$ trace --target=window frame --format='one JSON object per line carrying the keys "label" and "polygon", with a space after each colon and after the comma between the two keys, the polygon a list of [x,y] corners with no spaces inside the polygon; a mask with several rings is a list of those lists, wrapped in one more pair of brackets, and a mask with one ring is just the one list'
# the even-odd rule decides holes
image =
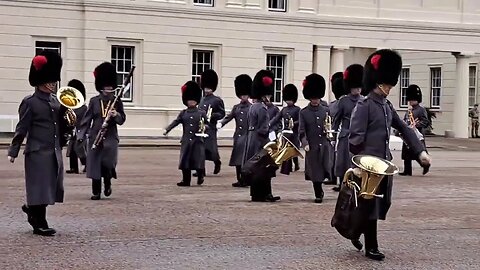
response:
{"label": "window frame", "polygon": [[[194,2],[198,0],[193,0],[193,4],[194,6],[209,7],[215,7],[215,0],[210,0],[211,2],[211,4],[199,3]],[[204,1],[206,0],[202,0]]]}
{"label": "window frame", "polygon": [[[410,77],[411,73],[410,68],[409,66],[403,66],[401,70],[400,77],[399,82],[400,80],[399,91],[399,107],[402,108],[408,108],[408,102],[406,99],[406,92],[410,83]],[[408,76],[406,79],[406,81],[404,77],[403,78],[404,72],[405,69],[408,75]],[[408,82],[405,84],[403,84],[404,81]],[[403,100],[405,100],[405,103],[403,103]]]}
{"label": "window frame", "polygon": [[[32,58],[37,55],[37,45],[36,47],[37,42],[50,42],[59,43],[60,45],[60,55],[65,61],[66,57],[66,45],[65,47],[66,40],[65,38],[59,37],[38,36],[32,36],[33,55]],[[66,78],[65,74],[66,70],[65,68],[62,68],[60,75],[60,80],[57,85],[57,90],[61,87],[62,79],[62,78]]]}
{"label": "window frame", "polygon": [[[282,57],[282,71],[281,86],[279,90],[275,89],[274,90],[273,101],[272,103],[276,105],[282,105],[283,103],[283,98],[282,91],[284,87],[287,83],[287,66],[288,56],[287,54],[279,53],[272,53],[268,52],[266,55],[265,62],[265,66],[267,70],[272,70],[268,67],[274,67],[271,65],[269,66],[269,57],[271,56],[278,57]],[[274,88],[275,88],[276,84],[276,81],[278,81],[278,79],[276,76],[276,72],[272,72],[274,73]],[[280,101],[276,101],[275,99],[277,91],[281,93],[279,95]],[[278,68],[278,65],[274,66]]]}
{"label": "window frame", "polygon": [[[119,60],[123,60],[124,64],[124,70],[125,68],[125,63],[127,58],[123,58],[119,58],[118,51],[116,57],[118,58],[113,58],[112,53],[113,55],[114,48],[123,48],[124,50],[128,48],[132,49],[130,63],[131,61],[131,65],[130,68],[136,64],[136,56],[135,58],[136,51],[136,47],[131,45],[117,44],[114,44],[110,45],[110,60],[112,64],[116,67],[116,70],[118,75],[117,76],[121,74],[122,76],[122,82],[120,82],[116,87],[120,87],[129,72],[125,71],[119,71],[118,68],[117,64]],[[131,103],[134,101],[135,93],[136,89],[135,84],[136,80],[133,76],[131,80],[130,93],[130,98],[125,98],[125,96],[121,97],[122,102],[126,102]],[[125,57],[125,51],[124,53],[124,57]]]}
{"label": "window frame", "polygon": [[[267,5],[268,11],[277,12],[287,12],[287,7],[288,1],[286,0],[267,0]],[[284,6],[283,10],[282,8],[274,8],[270,7],[270,3],[274,1],[282,1]]]}
{"label": "window frame", "polygon": [[[468,89],[469,99],[469,108],[473,108],[474,104],[478,103],[477,102],[478,88],[478,65],[475,63],[473,63],[469,65],[469,85]],[[473,87],[470,83],[470,69],[473,68],[475,69],[474,80],[474,84]],[[470,90],[474,89],[473,102],[470,106],[470,97],[471,99]]]}
{"label": "window frame", "polygon": [[[432,109],[439,110],[441,109],[441,99],[442,95],[443,79],[443,71],[442,66],[429,66],[430,88],[430,106]],[[433,70],[435,70],[438,69],[439,71],[440,86],[434,86],[433,75]],[[434,91],[437,90],[438,88],[439,93],[438,97],[439,103],[438,105],[434,105],[434,99],[436,95],[434,97]]]}
{"label": "window frame", "polygon": [[[205,49],[193,48],[191,52],[190,66],[191,68],[191,80],[197,82],[200,86],[200,78],[202,73],[206,70],[211,69],[215,69],[215,50],[213,49]],[[201,63],[199,62],[198,61],[198,56],[195,60],[195,58],[197,52],[204,53],[211,53],[210,60],[210,67],[206,68],[205,67],[207,63],[205,61]],[[198,72],[198,64],[202,64],[203,66],[203,70],[202,72]],[[196,65],[196,73],[198,74],[194,74],[193,69],[194,65]]]}

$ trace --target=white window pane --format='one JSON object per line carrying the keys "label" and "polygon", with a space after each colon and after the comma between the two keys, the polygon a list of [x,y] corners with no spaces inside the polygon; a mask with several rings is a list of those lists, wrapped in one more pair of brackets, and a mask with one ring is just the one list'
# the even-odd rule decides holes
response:
{"label": "white window pane", "polygon": [[[131,69],[134,64],[134,47],[130,46],[121,46],[113,45],[111,49],[111,55],[112,59],[111,60],[112,64],[116,67],[117,73],[117,83],[119,87],[122,85],[125,79],[128,75]],[[130,102],[133,101],[133,79],[132,77],[130,88],[125,91],[122,100]]]}

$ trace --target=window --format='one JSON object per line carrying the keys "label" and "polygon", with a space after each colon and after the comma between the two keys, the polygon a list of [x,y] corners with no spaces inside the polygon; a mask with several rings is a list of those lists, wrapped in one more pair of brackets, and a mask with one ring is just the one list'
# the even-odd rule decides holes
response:
{"label": "window", "polygon": [[431,88],[431,107],[434,108],[440,108],[442,80],[441,68],[439,67],[432,67],[430,68]]}
{"label": "window", "polygon": [[[50,51],[57,52],[60,56],[61,54],[61,42],[45,41],[36,41],[35,44],[35,55],[37,55],[41,52],[44,51]],[[60,85],[60,83],[57,83],[57,90],[59,89]]]}
{"label": "window", "polygon": [[[111,50],[111,60],[112,64],[116,67],[117,75],[117,82],[118,86],[122,85],[126,77],[129,73],[131,68],[134,64],[135,58],[134,60],[135,46],[124,46],[112,45]],[[121,101],[133,102],[133,79],[132,77],[130,88],[125,91]]]}
{"label": "window", "polygon": [[213,7],[214,5],[214,0],[193,0],[194,4],[195,5],[204,6],[208,6]]}
{"label": "window", "polygon": [[406,92],[410,83],[410,69],[408,68],[402,68],[400,75],[400,107],[408,107],[408,104],[406,96]]}
{"label": "window", "polygon": [[192,80],[198,82],[196,83],[200,83],[200,77],[201,75],[204,71],[209,69],[213,69],[213,55],[214,51],[210,50],[193,50],[192,59]]}
{"label": "window", "polygon": [[271,11],[280,11],[285,12],[286,10],[286,1],[288,0],[268,0],[268,9]]}
{"label": "window", "polygon": [[274,75],[274,88],[273,103],[282,103],[282,90],[284,86],[285,82],[285,69],[286,55],[276,54],[267,54],[266,65],[266,69],[272,71]]}
{"label": "window", "polygon": [[469,67],[469,107],[474,107],[472,106],[476,103],[477,87],[477,66],[475,65],[473,65]]}

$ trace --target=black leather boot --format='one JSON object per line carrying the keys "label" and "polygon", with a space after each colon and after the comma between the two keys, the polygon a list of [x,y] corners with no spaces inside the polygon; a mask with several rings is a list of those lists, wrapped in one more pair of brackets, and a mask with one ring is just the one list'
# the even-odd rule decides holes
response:
{"label": "black leather boot", "polygon": [[377,249],[370,249],[365,251],[365,256],[373,260],[382,261],[385,257],[385,255]]}
{"label": "black leather boot", "polygon": [[197,170],[197,185],[202,185],[204,182],[204,174],[205,176],[204,170]]}
{"label": "black leather boot", "polygon": [[56,230],[48,226],[48,222],[46,220],[46,205],[38,205],[36,206],[32,206],[31,208],[33,209],[34,213],[34,217],[36,225],[36,226],[33,231],[33,233],[38,235],[45,236],[52,236],[56,234]]}
{"label": "black leather boot", "polygon": [[101,198],[101,180],[99,179],[92,179],[92,193],[91,200],[100,200]]}
{"label": "black leather boot", "polygon": [[30,208],[25,204],[21,207],[21,208],[23,212],[27,214],[27,220],[28,222],[32,227],[34,230],[36,226],[35,222],[34,217]]}
{"label": "black leather boot", "polygon": [[353,239],[355,240],[351,240],[351,242],[355,248],[359,251],[361,251],[363,247],[363,246],[362,242],[358,239]]}
{"label": "black leather boot", "polygon": [[313,186],[315,195],[315,203],[322,203],[323,201],[324,196],[324,192],[322,187],[322,183],[318,182],[313,182]]}
{"label": "black leather boot", "polygon": [[215,175],[219,173],[221,169],[221,161],[219,160],[217,161],[215,161],[214,164],[215,165],[214,168],[213,174]]}
{"label": "black leather boot", "polygon": [[404,171],[399,173],[399,175],[404,176],[412,176],[412,164],[411,160],[404,160]]}
{"label": "black leather boot", "polygon": [[111,182],[111,179],[109,178],[104,178],[104,194],[107,198],[108,197],[112,194]]}
{"label": "black leather boot", "polygon": [[[191,170],[182,170],[182,181],[178,183],[177,182],[177,186],[185,187],[186,186],[190,186],[191,178]],[[197,173],[198,175],[198,170]]]}

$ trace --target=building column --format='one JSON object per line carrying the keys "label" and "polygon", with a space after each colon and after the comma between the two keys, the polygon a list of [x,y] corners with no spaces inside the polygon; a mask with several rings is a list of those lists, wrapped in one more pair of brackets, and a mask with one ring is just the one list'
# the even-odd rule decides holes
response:
{"label": "building column", "polygon": [[323,45],[314,45],[313,58],[312,72],[320,75],[325,78],[326,82],[326,89],[324,99],[328,101],[331,94],[330,85],[328,81],[330,77],[330,65],[324,63],[330,63],[331,55],[331,46]]}
{"label": "building column", "polygon": [[[328,79],[327,84],[329,85],[329,89],[331,89],[330,83],[330,79],[333,74],[337,72],[343,72],[345,69],[345,52],[350,48],[348,47],[337,46],[333,47],[331,52],[330,67],[330,75],[325,79]],[[329,101],[333,101],[335,97],[332,92],[329,96]],[[330,90],[329,93],[331,92]]]}
{"label": "building column", "polygon": [[469,100],[469,57],[463,54],[457,53],[453,53],[456,59],[456,76],[457,80],[456,85],[456,89],[454,97],[452,126],[455,138],[469,138],[468,130],[469,131],[468,104]]}

